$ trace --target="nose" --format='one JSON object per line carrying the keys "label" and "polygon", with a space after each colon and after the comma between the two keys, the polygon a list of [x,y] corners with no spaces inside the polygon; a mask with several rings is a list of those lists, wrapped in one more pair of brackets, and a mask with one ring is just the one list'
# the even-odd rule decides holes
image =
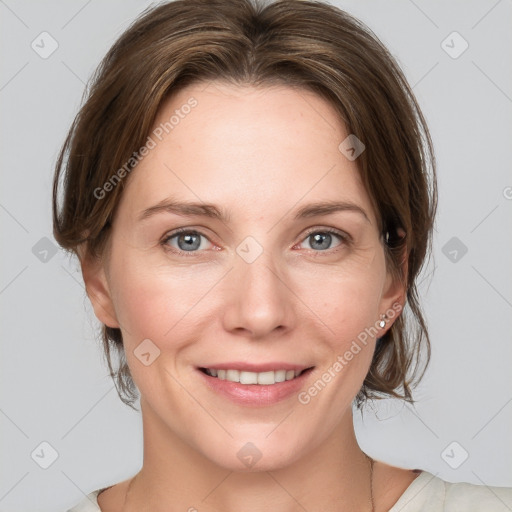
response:
{"label": "nose", "polygon": [[293,294],[288,283],[274,263],[270,254],[264,252],[254,261],[249,263],[237,255],[235,259],[233,270],[228,274],[228,280],[225,284],[225,296],[223,318],[224,327],[226,331],[238,334],[243,334],[252,339],[263,339],[273,336],[278,332],[282,333],[291,328],[294,317],[293,310]]}

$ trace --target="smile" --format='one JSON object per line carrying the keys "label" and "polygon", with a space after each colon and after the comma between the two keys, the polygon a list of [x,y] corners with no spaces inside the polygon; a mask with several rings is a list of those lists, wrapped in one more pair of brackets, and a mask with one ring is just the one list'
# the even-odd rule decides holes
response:
{"label": "smile", "polygon": [[305,370],[288,370],[282,369],[260,372],[242,371],[235,369],[200,368],[201,371],[212,377],[216,377],[217,379],[224,380],[245,385],[252,385],[256,384],[261,385],[271,385],[292,380],[301,375]]}

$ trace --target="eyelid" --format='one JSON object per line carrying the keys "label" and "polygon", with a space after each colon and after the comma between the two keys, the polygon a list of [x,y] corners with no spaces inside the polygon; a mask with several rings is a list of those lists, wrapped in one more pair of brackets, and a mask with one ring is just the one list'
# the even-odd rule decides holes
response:
{"label": "eyelid", "polygon": [[294,245],[299,245],[305,241],[309,236],[315,233],[324,233],[333,234],[341,239],[341,245],[334,248],[323,250],[322,251],[308,250],[316,256],[326,255],[335,253],[343,248],[343,246],[348,246],[352,244],[353,238],[347,233],[336,228],[328,227],[314,227],[307,230],[304,236],[299,243]]}
{"label": "eyelid", "polygon": [[336,228],[328,227],[314,227],[307,230],[305,236],[303,240],[313,233],[328,233],[337,235],[345,241],[348,242],[352,241],[352,237],[346,232]]}
{"label": "eyelid", "polygon": [[[185,251],[172,247],[168,245],[169,240],[183,233],[194,234],[204,237],[212,244],[213,244],[207,235],[197,229],[185,227],[182,227],[166,233],[163,237],[160,243],[165,249],[180,255],[191,256],[199,254],[205,251]],[[341,239],[343,245],[350,245],[353,240],[350,234],[335,228],[315,226],[307,230],[298,243],[293,245],[293,247],[302,243],[312,234],[317,233],[324,233],[333,234]],[[339,249],[335,248],[322,251],[309,250],[312,252],[322,254],[322,253],[331,254]]]}
{"label": "eyelid", "polygon": [[171,231],[166,233],[161,240],[159,244],[163,246],[165,250],[169,251],[175,254],[187,256],[193,256],[198,254],[204,251],[185,251],[169,246],[168,243],[171,239],[183,233],[189,234],[193,234],[201,236],[206,239],[209,243],[213,244],[209,238],[209,237],[200,231],[194,228],[182,227]]}

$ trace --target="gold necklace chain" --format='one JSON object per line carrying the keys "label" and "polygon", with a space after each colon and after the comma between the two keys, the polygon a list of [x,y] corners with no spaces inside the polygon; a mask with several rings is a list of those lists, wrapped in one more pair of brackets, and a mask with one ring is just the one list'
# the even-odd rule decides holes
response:
{"label": "gold necklace chain", "polygon": [[365,453],[365,455],[368,460],[370,464],[370,496],[371,512],[375,512],[374,500],[373,489],[373,472],[374,460]]}

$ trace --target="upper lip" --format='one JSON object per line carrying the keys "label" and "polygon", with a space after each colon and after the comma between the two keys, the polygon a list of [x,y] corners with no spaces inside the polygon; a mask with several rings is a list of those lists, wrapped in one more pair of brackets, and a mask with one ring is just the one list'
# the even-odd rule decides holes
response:
{"label": "upper lip", "polygon": [[200,368],[220,369],[224,370],[233,369],[241,371],[246,371],[258,373],[277,370],[287,370],[302,371],[312,367],[312,365],[304,365],[281,362],[256,363],[240,362],[229,362],[227,363],[214,363],[202,366]]}

